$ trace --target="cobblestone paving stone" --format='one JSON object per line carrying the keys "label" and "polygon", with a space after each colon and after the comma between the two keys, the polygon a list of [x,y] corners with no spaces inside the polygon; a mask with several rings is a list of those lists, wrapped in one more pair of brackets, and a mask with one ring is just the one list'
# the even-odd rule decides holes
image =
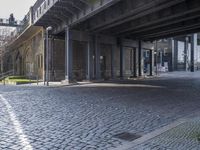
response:
{"label": "cobblestone paving stone", "polygon": [[199,133],[200,135],[200,118],[197,118],[192,121],[184,123],[183,124],[176,127],[148,141],[127,150],[149,150],[147,149],[156,150],[200,150],[200,144],[198,140],[197,139]]}
{"label": "cobblestone paving stone", "polygon": [[171,77],[165,77],[158,79],[153,79],[142,81],[130,81],[126,83],[131,85],[125,88],[122,83],[110,86],[81,86],[65,87],[49,88],[43,87],[15,86],[0,86],[0,95],[2,95],[12,108],[12,110],[28,142],[23,142],[21,132],[17,131],[15,125],[18,123],[13,123],[8,109],[5,108],[5,103],[0,98],[0,149],[11,149],[15,150],[24,149],[27,144],[31,145],[32,149],[57,150],[63,149],[70,150],[105,150],[115,148],[127,142],[113,137],[116,134],[123,132],[137,133],[144,134],[148,133],[166,125],[176,120],[199,110],[200,103],[199,99],[200,95],[199,89],[200,85],[200,78],[189,75],[178,78]]}

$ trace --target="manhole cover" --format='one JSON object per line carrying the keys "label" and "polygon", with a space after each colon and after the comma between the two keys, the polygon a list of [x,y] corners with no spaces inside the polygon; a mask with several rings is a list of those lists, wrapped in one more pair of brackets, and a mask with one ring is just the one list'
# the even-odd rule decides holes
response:
{"label": "manhole cover", "polygon": [[122,133],[121,133],[114,135],[114,137],[122,140],[131,141],[135,140],[143,136],[140,136],[142,135],[132,133],[124,132]]}

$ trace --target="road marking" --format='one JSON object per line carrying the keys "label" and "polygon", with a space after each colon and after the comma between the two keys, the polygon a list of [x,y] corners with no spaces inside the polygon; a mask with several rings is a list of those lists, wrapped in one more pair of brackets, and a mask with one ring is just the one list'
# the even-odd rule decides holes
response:
{"label": "road marking", "polygon": [[33,149],[27,137],[24,133],[20,123],[18,120],[12,107],[6,99],[0,94],[0,100],[2,101],[6,108],[9,115],[10,119],[12,122],[14,126],[16,132],[19,138],[21,146],[24,147],[21,149],[26,150],[33,150]]}

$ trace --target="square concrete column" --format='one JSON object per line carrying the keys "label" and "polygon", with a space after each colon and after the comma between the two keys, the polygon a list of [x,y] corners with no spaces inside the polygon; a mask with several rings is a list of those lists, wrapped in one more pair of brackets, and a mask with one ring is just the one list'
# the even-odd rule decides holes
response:
{"label": "square concrete column", "polygon": [[172,39],[172,71],[178,70],[177,69],[178,55],[178,41],[176,39]]}
{"label": "square concrete column", "polygon": [[95,38],[94,42],[95,40],[94,44],[95,42],[95,76],[96,80],[97,80],[101,79],[101,75],[100,60],[100,45],[98,36],[96,34]]}
{"label": "square concrete column", "polygon": [[139,61],[138,65],[139,69],[139,76],[143,76],[144,72],[144,65],[143,67],[144,63],[143,52],[142,45],[142,41],[139,41],[138,44],[138,53]]}
{"label": "square concrete column", "polygon": [[153,50],[150,50],[150,76],[153,76],[153,68],[154,64],[153,61],[154,63],[153,58]]}
{"label": "square concrete column", "polygon": [[115,47],[116,46],[112,45],[111,54],[111,78],[114,79],[114,55]]}
{"label": "square concrete column", "polygon": [[135,71],[136,71],[135,74],[136,76],[134,77],[138,77],[139,75],[139,56],[138,58],[139,54],[139,51],[138,46],[135,50],[135,55],[136,53],[135,58],[135,68],[136,66]]}
{"label": "square concrete column", "polygon": [[134,58],[133,63],[133,70],[134,68],[133,72],[134,70],[133,75],[135,77],[137,77],[137,50],[135,49],[133,49],[133,60]]}
{"label": "square concrete column", "polygon": [[68,83],[72,82],[73,78],[73,44],[72,46],[73,42],[71,38],[71,35],[69,27],[66,27],[65,30],[65,81],[63,82]]}
{"label": "square concrete column", "polygon": [[197,48],[197,34],[192,34],[191,37],[191,72],[194,72],[195,70],[195,65],[196,61],[195,63],[196,59],[195,61],[195,55]]}
{"label": "square concrete column", "polygon": [[188,66],[189,68],[188,63],[188,52],[189,42],[189,38],[187,37],[185,37],[185,41],[184,52],[184,58],[185,70],[188,71]]}
{"label": "square concrete column", "polygon": [[87,64],[86,62],[87,73],[86,78],[87,80],[91,80],[92,78],[92,62],[93,64],[92,57],[92,53],[93,55],[92,50],[92,45],[93,47],[92,41],[92,37],[89,37],[89,39],[87,45],[87,54],[86,52],[87,56],[86,55],[87,62],[86,60]]}
{"label": "square concrete column", "polygon": [[45,85],[46,77],[46,43],[45,45],[46,41],[46,34],[43,30],[42,32],[42,36],[43,40],[42,39],[43,47],[44,50],[42,56],[43,54],[43,63],[42,61],[43,65],[42,63],[43,67],[43,77],[42,77]]}
{"label": "square concrete column", "polygon": [[121,39],[120,42],[120,78],[123,79],[124,75],[123,71],[124,69],[124,49],[123,44]]}

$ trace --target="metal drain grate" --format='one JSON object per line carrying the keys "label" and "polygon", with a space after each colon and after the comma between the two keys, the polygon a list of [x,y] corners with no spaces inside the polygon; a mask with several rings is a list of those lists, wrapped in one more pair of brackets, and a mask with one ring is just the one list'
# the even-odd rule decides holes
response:
{"label": "metal drain grate", "polygon": [[140,136],[142,135],[132,133],[124,132],[122,133],[121,133],[114,135],[114,137],[122,140],[129,141],[133,141],[143,136]]}

